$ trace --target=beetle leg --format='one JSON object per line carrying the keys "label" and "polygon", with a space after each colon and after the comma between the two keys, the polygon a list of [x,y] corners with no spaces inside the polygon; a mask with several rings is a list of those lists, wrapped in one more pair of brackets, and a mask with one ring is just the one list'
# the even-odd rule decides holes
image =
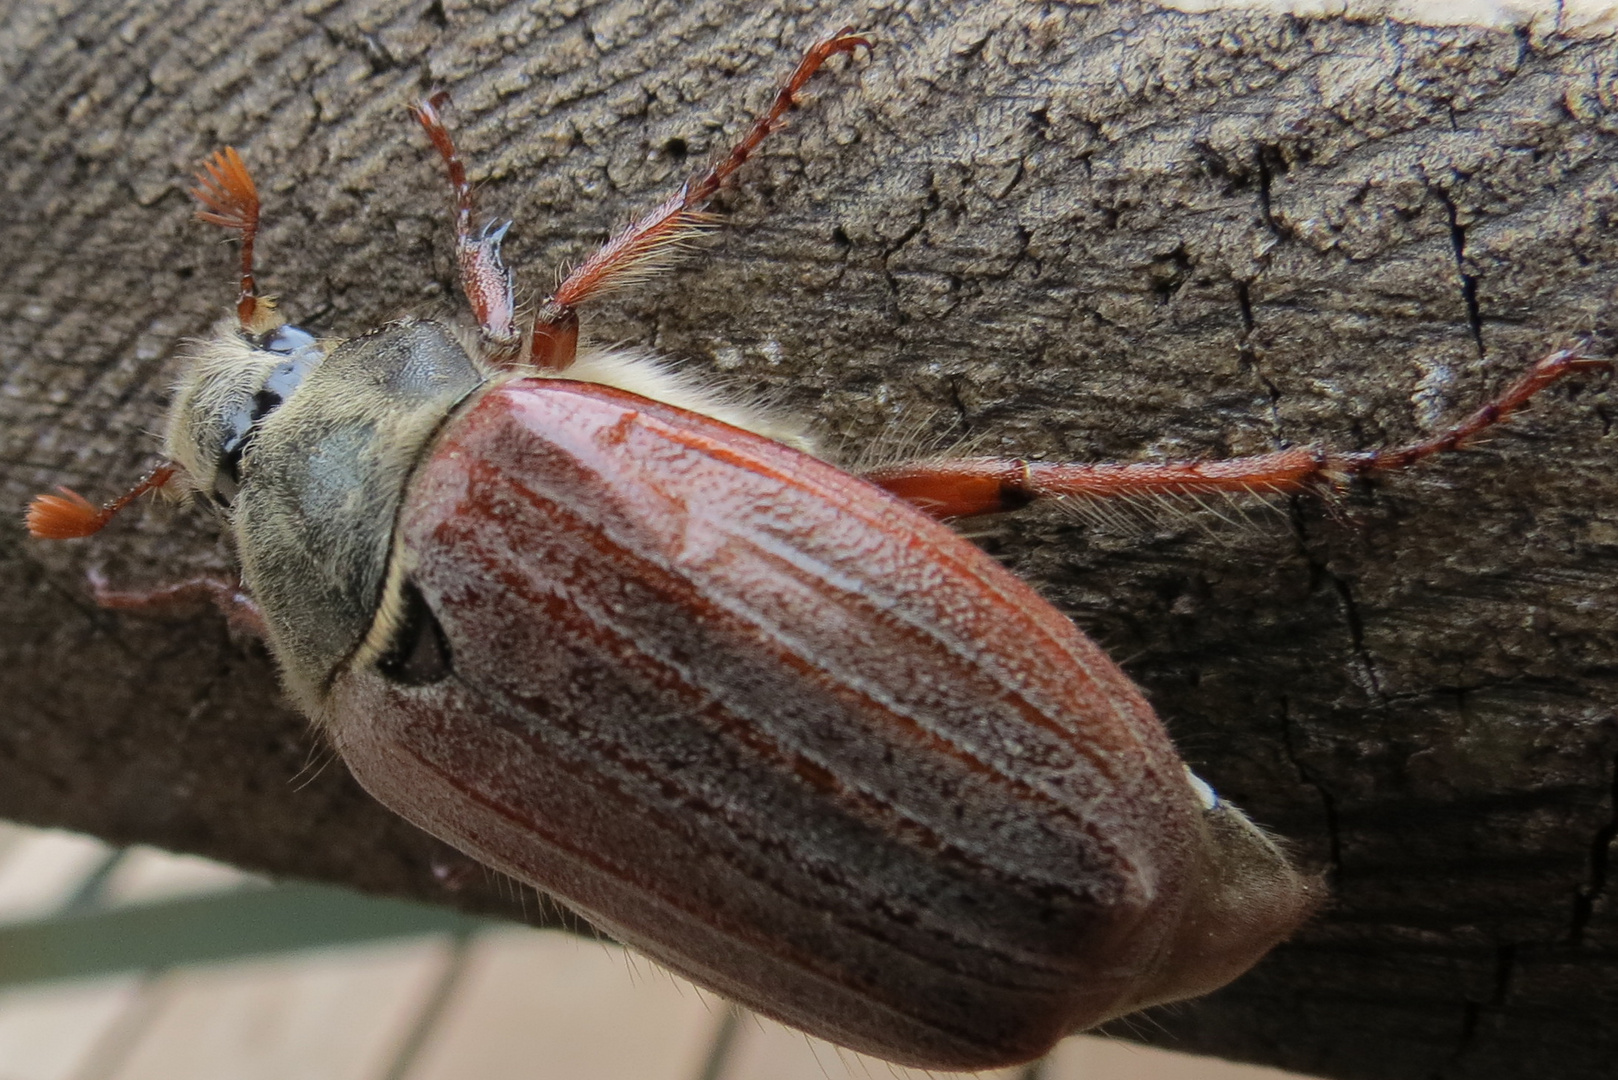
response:
{"label": "beetle leg", "polygon": [[979,458],[921,460],[881,467],[865,473],[865,478],[938,519],[952,519],[1015,510],[1039,498],[1060,497],[1098,498],[1219,492],[1284,492],[1302,489],[1323,475],[1328,455],[1306,448],[1250,457],[1198,462],[1148,462],[1123,464],[1048,463],[1021,459]]}
{"label": "beetle leg", "polygon": [[105,609],[131,611],[160,617],[193,615],[203,606],[210,603],[222,613],[234,632],[263,640],[268,634],[261,608],[237,580],[207,575],[201,575],[163,586],[142,590],[120,590],[111,588],[102,572],[93,569],[87,574],[96,604]]}
{"label": "beetle leg", "polygon": [[864,477],[941,520],[1013,510],[1043,496],[1095,498],[1215,493],[1286,494],[1339,484],[1358,476],[1404,469],[1432,455],[1463,446],[1511,416],[1545,388],[1570,373],[1585,370],[1612,370],[1612,361],[1585,356],[1579,349],[1560,349],[1542,358],[1496,397],[1459,422],[1434,437],[1394,449],[1343,453],[1316,448],[1300,448],[1216,461],[1103,464],[1051,463],[1014,459],[980,458],[923,460],[876,468]]}
{"label": "beetle leg", "polygon": [[1578,371],[1611,371],[1615,365],[1610,359],[1586,356],[1581,348],[1563,348],[1544,356],[1496,397],[1439,435],[1395,449],[1338,455],[1341,470],[1351,475],[1390,471],[1406,468],[1432,455],[1458,448],[1504,421],[1531,401],[1537,394],[1565,376]]}
{"label": "beetle leg", "polygon": [[769,109],[757,119],[727,156],[700,175],[689,180],[665,202],[613,236],[586,261],[574,269],[537,311],[530,340],[529,360],[535,367],[564,370],[575,358],[578,338],[577,306],[590,297],[655,270],[685,242],[713,222],[700,209],[750,157],[766,137],[780,126],[785,116],[796,105],[796,95],[827,60],[840,53],[852,54],[858,47],[870,48],[870,41],[846,27],[812,47],[778,91]]}
{"label": "beetle leg", "polygon": [[511,222],[490,222],[474,234],[472,225],[475,209],[473,190],[453,141],[438,112],[450,100],[446,91],[438,91],[410,108],[443,159],[456,197],[457,262],[463,291],[471,305],[493,359],[497,362],[514,359],[521,343],[515,324],[515,305],[512,279],[500,256],[500,247]]}

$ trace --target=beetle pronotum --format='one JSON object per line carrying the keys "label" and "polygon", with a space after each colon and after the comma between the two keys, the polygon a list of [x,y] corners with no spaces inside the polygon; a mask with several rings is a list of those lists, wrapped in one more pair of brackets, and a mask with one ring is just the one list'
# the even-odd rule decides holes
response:
{"label": "beetle pronotum", "polygon": [[1224,985],[1293,931],[1321,900],[1321,887],[1183,765],[1140,691],[1065,616],[939,520],[1009,510],[1037,497],[1304,491],[1411,464],[1479,435],[1564,374],[1605,364],[1566,349],[1543,358],[1495,400],[1440,435],[1396,450],[1348,453],[1305,447],[1230,461],[1088,465],[977,458],[907,462],[852,476],[819,459],[802,429],[703,389],[636,355],[580,346],[577,309],[589,297],[649,269],[706,221],[701,209],[791,109],[801,88],[828,59],[869,45],[846,30],[815,45],[731,153],[589,257],[523,322],[499,250],[506,225],[476,227],[472,191],[434,95],[413,112],[447,167],[456,199],[456,257],[477,330],[410,318],[334,343],[287,324],[253,281],[258,194],[235,149],[221,150],[199,175],[200,218],[241,234],[241,285],[235,312],[200,349],[177,390],[164,441],[170,462],[102,510],[71,491],[37,497],[27,516],[35,537],[88,536],[142,492],[179,482],[222,507],[242,562],[241,583],[200,579],[141,593],[93,585],[103,606],[150,610],[205,597],[264,635],[296,703],[323,726],[356,776],[384,804],[482,861],[557,897],[624,942],[750,1007],[841,1044],[915,1066],[977,1068],[1033,1059],[1070,1031]]}

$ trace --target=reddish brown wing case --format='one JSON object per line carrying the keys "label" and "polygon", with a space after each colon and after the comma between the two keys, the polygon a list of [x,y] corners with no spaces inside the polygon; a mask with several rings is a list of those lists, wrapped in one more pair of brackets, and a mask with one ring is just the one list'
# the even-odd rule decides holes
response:
{"label": "reddish brown wing case", "polygon": [[693,414],[595,384],[524,378],[490,391],[455,415],[411,481],[398,529],[411,580],[441,624],[454,673],[430,686],[401,686],[368,667],[344,670],[332,690],[334,736],[354,774],[383,802],[484,861],[561,898],[626,943],[744,1004],[837,1042],[911,1064],[961,1068],[1041,1053],[1055,1038],[1119,1011],[1177,921],[1200,813],[1170,743],[1139,691],[1066,619],[973,545],[872,486],[783,446]]}

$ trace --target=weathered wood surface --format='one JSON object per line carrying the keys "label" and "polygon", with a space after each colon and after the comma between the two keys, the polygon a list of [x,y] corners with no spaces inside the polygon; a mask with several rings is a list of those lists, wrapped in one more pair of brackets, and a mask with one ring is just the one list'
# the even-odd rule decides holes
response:
{"label": "weathered wood surface", "polygon": [[[177,179],[220,143],[240,147],[266,196],[261,280],[303,326],[354,333],[402,312],[456,309],[443,178],[403,105],[442,84],[487,211],[517,219],[507,251],[531,292],[736,136],[807,41],[846,21],[873,31],[877,53],[816,79],[813,101],[723,200],[731,222],[692,264],[591,311],[596,337],[643,343],[810,413],[855,453],[919,427],[974,439],[981,451],[1111,460],[1230,454],[1314,441],[1365,448],[1414,437],[1481,398],[1541,351],[1583,333],[1608,348],[1618,276],[1618,46],[1551,33],[1234,13],[1182,14],[1139,5],[905,0],[884,4],[407,3],[23,2],[0,3],[0,252],[0,485],[8,507],[55,482],[108,496],[146,468],[180,344],[227,310],[234,253],[194,222]],[[1188,754],[1215,783],[1330,873],[1337,899],[1321,920],[1232,989],[1139,1026],[1140,1038],[1342,1077],[1607,1077],[1618,1058],[1618,921],[1611,882],[1618,755],[1618,447],[1611,384],[1598,376],[1559,389],[1488,445],[1325,505],[1301,499],[1233,528],[1202,512],[1116,530],[1050,511],[996,524],[982,539],[1097,635],[1148,689]],[[86,600],[85,568],[137,583],[231,564],[213,521],[195,509],[149,506],[93,541],[50,546],[27,541],[10,514],[0,536],[0,815],[218,856],[253,868],[513,912],[500,887],[368,802],[325,753],[279,696],[269,661],[209,616],[167,625],[97,612]]]}

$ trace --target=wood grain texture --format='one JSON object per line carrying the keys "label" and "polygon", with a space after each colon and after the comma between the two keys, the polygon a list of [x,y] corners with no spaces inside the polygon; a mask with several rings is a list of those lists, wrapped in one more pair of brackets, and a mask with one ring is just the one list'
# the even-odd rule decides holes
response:
{"label": "wood grain texture", "polygon": [[[108,495],[148,465],[179,339],[202,333],[233,299],[234,254],[196,224],[180,188],[194,163],[226,141],[241,147],[265,196],[261,281],[302,325],[349,335],[401,313],[454,309],[448,193],[404,105],[434,84],[454,93],[456,130],[486,209],[518,219],[507,250],[531,294],[739,133],[808,40],[845,21],[871,28],[879,53],[816,81],[813,105],[766,149],[725,202],[732,223],[689,268],[604,303],[586,318],[598,337],[651,345],[813,414],[857,451],[919,426],[979,439],[974,450],[1099,460],[1252,452],[1320,440],[1346,449],[1394,443],[1438,425],[1571,333],[1609,334],[1618,252],[1609,222],[1618,199],[1618,48],[1545,34],[1103,5],[907,2],[838,5],[397,3],[15,2],[0,5],[1,102],[0,483],[10,506],[57,482]],[[1342,1077],[1607,1077],[1617,1052],[1618,926],[1609,879],[1618,755],[1618,501],[1610,389],[1587,380],[1558,390],[1487,445],[1326,507],[1304,501],[1236,530],[1204,515],[1119,534],[1052,513],[1009,520],[981,540],[1080,621],[1140,680],[1192,761],[1221,789],[1332,872],[1337,907],[1230,991],[1139,1028],[1141,1037]],[[299,787],[291,780],[319,743],[281,702],[267,661],[209,619],[170,626],[92,611],[82,579],[91,564],[134,584],[230,564],[205,515],[153,506],[91,544],[47,547],[0,533],[0,813],[218,855],[258,868],[442,898],[434,861],[465,904],[497,907],[499,890],[375,807],[335,768]]]}

